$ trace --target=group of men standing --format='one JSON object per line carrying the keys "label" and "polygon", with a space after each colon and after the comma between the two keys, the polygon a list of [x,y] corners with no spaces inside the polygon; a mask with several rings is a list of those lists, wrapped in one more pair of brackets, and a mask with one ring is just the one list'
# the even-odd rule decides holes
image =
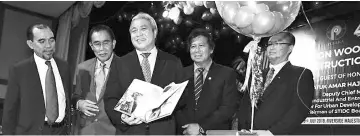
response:
{"label": "group of men standing", "polygon": [[[193,64],[183,69],[180,59],[157,48],[155,42],[158,31],[155,19],[145,13],[140,13],[132,18],[129,30],[134,50],[126,55],[119,57],[113,51],[117,42],[113,32],[108,26],[102,25],[94,26],[89,32],[89,44],[96,57],[81,63],[77,66],[76,86],[72,92],[69,68],[66,62],[53,57],[55,50],[55,41],[54,34],[48,26],[43,24],[31,25],[27,31],[27,45],[34,50],[34,55],[27,59],[16,64],[10,69],[8,89],[5,99],[3,118],[3,134],[19,134],[48,135],[69,134],[68,124],[73,123],[76,129],[70,134],[102,135],[129,134],[142,135],[159,135],[163,134],[170,135],[176,134],[195,135],[205,134],[206,130],[226,130],[231,128],[231,120],[235,113],[239,119],[239,129],[249,129],[249,100],[246,95],[241,99],[236,84],[236,72],[231,68],[218,64],[212,60],[215,45],[211,35],[205,29],[194,29],[190,34],[187,41],[188,47]],[[308,114],[314,90],[312,74],[309,70],[291,65],[288,61],[288,57],[292,50],[296,40],[289,32],[283,32],[270,38],[266,53],[270,60],[272,70],[266,70],[267,76],[266,88],[263,94],[261,104],[257,106],[254,129],[270,130],[273,134],[290,134],[298,127]],[[189,82],[172,115],[149,123],[142,122],[139,118],[123,114],[113,109],[134,79],[139,79],[163,87],[172,82],[178,83],[188,80]],[[71,105],[77,109],[77,120],[72,123],[70,109]]]}

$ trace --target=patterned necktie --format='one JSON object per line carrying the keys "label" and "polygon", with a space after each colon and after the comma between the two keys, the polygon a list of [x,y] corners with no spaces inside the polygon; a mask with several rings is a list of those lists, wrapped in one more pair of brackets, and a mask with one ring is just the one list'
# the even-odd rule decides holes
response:
{"label": "patterned necktie", "polygon": [[264,91],[266,89],[271,82],[274,75],[274,70],[275,72],[274,68],[271,68],[267,74],[266,79],[266,81],[264,85]]}
{"label": "patterned necktie", "polygon": [[45,84],[46,102],[46,116],[48,119],[48,121],[50,124],[55,122],[58,117],[58,97],[57,92],[55,79],[50,61],[46,61],[45,63],[48,67],[47,74],[46,72]]}
{"label": "patterned necktie", "polygon": [[203,81],[203,74],[204,68],[198,68],[197,70],[199,73],[196,78],[195,83],[195,88],[194,92],[195,94],[195,98],[196,106],[198,101],[198,100],[200,96],[200,92],[202,91]]}
{"label": "patterned necktie", "polygon": [[102,90],[103,85],[105,80],[105,69],[106,64],[102,63],[100,63],[100,68],[99,66],[98,71],[95,79],[96,93],[96,98],[98,101],[101,92]]}
{"label": "patterned necktie", "polygon": [[151,53],[142,53],[141,56],[142,54],[143,58],[141,65],[142,71],[146,82],[151,82],[151,75],[150,66],[149,62],[148,57]]}

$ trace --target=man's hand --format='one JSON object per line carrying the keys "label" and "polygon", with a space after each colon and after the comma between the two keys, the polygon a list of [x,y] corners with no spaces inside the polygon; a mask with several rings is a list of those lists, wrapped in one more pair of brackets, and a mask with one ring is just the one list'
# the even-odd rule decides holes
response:
{"label": "man's hand", "polygon": [[201,135],[200,131],[200,127],[201,128],[199,124],[195,123],[190,123],[192,124],[187,124],[181,127],[185,129],[183,132],[183,134],[188,135]]}
{"label": "man's hand", "polygon": [[133,116],[129,116],[125,114],[122,114],[121,117],[122,121],[128,124],[129,125],[137,125],[143,123],[140,119],[141,118],[137,118]]}
{"label": "man's hand", "polygon": [[78,102],[78,106],[79,110],[85,114],[87,116],[95,116],[97,115],[93,112],[99,112],[99,109],[95,102],[93,102],[89,100],[79,100]]}

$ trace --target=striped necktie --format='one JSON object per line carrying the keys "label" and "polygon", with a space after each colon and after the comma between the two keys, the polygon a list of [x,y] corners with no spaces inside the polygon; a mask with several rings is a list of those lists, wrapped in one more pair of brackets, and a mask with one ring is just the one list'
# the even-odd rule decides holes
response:
{"label": "striped necktie", "polygon": [[50,61],[46,61],[45,63],[48,67],[47,74],[46,72],[45,84],[46,102],[46,116],[48,119],[48,123],[52,124],[53,123],[55,122],[58,117],[59,114],[58,109],[58,97],[57,92],[55,79]]}
{"label": "striped necktie", "polygon": [[148,58],[151,53],[142,53],[141,56],[142,54],[143,58],[141,65],[142,70],[145,80],[145,81],[150,83],[151,81],[151,75],[150,66]]}
{"label": "striped necktie", "polygon": [[195,98],[196,106],[198,101],[198,100],[200,96],[200,92],[202,91],[203,81],[203,74],[204,68],[198,68],[197,70],[199,73],[196,78],[195,83],[195,88],[194,92],[195,94]]}

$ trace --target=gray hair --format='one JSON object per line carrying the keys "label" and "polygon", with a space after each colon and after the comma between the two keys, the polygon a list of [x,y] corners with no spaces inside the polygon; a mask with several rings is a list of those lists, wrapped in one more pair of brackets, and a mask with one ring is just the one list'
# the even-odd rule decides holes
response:
{"label": "gray hair", "polygon": [[156,34],[155,36],[157,35],[158,31],[157,25],[155,19],[151,16],[148,14],[143,12],[139,12],[137,15],[132,18],[131,22],[132,22],[137,19],[144,19],[149,21],[151,26],[152,26],[153,30]]}

